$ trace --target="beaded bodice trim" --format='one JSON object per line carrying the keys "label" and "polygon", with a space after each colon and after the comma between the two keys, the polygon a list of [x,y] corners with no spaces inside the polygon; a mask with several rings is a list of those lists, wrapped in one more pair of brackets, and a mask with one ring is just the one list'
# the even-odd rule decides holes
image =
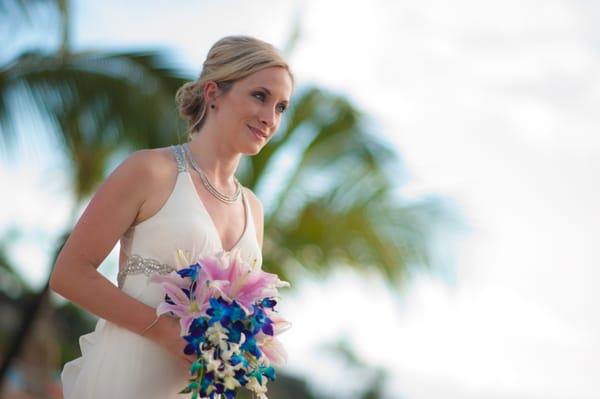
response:
{"label": "beaded bodice trim", "polygon": [[152,258],[144,258],[138,255],[133,255],[128,259],[127,263],[123,269],[119,271],[117,279],[119,287],[123,287],[124,280],[127,275],[142,274],[142,273],[148,277],[155,273],[164,274],[168,274],[176,269],[168,264],[164,264]]}

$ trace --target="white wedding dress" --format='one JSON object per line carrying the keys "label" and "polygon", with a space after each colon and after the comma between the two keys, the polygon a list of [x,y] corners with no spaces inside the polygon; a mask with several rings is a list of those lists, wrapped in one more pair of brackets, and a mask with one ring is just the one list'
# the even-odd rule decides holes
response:
{"label": "white wedding dress", "polygon": [[[150,306],[156,307],[164,298],[164,294],[158,284],[148,281],[151,273],[167,273],[178,267],[186,267],[178,262],[177,250],[182,250],[195,261],[201,256],[222,252],[227,256],[238,255],[255,267],[260,268],[262,264],[262,257],[249,204],[242,188],[242,199],[246,214],[244,232],[232,249],[225,251],[215,226],[200,198],[190,176],[182,146],[173,146],[174,166],[179,172],[172,192],[163,207],[153,216],[128,230],[120,241],[121,247],[119,286],[123,292]],[[66,363],[61,375],[65,399],[179,399],[184,398],[178,392],[188,384],[189,369],[181,362],[152,341],[100,318],[94,331],[80,337],[81,357]]]}

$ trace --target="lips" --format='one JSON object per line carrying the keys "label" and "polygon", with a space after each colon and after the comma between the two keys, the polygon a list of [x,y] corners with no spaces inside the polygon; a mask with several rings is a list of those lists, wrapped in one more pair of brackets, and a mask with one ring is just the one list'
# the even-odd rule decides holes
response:
{"label": "lips", "polygon": [[260,137],[265,139],[268,138],[268,135],[260,130],[252,127],[253,126],[247,125],[250,130],[256,135]]}

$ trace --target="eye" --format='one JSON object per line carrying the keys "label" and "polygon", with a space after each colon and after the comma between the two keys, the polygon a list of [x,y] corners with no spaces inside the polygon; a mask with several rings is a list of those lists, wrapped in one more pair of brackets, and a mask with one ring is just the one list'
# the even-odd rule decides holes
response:
{"label": "eye", "polygon": [[284,104],[279,104],[278,107],[278,111],[281,113],[285,112],[287,108]]}
{"label": "eye", "polygon": [[256,98],[260,100],[260,101],[264,101],[266,96],[265,93],[261,92],[254,92],[252,95]]}

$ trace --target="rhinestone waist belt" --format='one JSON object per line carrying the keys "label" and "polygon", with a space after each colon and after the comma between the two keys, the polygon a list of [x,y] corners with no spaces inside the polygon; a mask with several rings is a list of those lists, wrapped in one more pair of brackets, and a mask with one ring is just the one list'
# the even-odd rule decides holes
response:
{"label": "rhinestone waist belt", "polygon": [[123,269],[119,271],[117,279],[119,287],[123,287],[124,280],[127,275],[142,274],[149,276],[155,273],[164,274],[168,274],[177,269],[167,264],[161,263],[154,259],[148,258],[144,258],[138,255],[133,255],[128,259],[127,263]]}

